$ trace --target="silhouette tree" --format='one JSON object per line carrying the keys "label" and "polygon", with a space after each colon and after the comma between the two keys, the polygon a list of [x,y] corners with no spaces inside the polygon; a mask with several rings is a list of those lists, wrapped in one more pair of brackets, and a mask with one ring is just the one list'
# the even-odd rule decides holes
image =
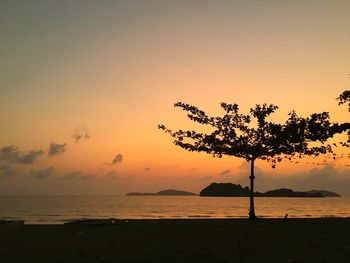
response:
{"label": "silhouette tree", "polygon": [[[337,99],[338,100],[338,104],[340,105],[348,103],[348,109],[350,113],[350,90],[347,90],[345,91],[341,94],[339,96]],[[341,143],[343,144],[347,144],[347,146],[349,145],[350,141],[350,128],[348,131],[348,139],[347,143]]]}
{"label": "silhouette tree", "polygon": [[350,113],[350,90],[347,90],[345,91],[341,94],[340,95],[337,99],[338,100],[338,104],[341,105],[347,103],[348,103],[348,108]]}
{"label": "silhouette tree", "polygon": [[[290,114],[284,125],[267,121],[267,117],[276,111],[278,107],[272,104],[257,105],[250,109],[250,114],[247,115],[239,113],[239,106],[235,104],[221,103],[220,105],[226,114],[220,117],[213,117],[209,116],[203,111],[196,107],[185,103],[179,102],[174,104],[175,107],[179,107],[186,111],[189,119],[195,122],[205,125],[209,125],[213,131],[208,133],[204,133],[193,130],[181,130],[173,131],[167,128],[163,125],[158,125],[158,128],[170,134],[174,139],[174,144],[190,151],[204,152],[220,158],[225,155],[238,157],[250,162],[250,198],[249,219],[256,219],[254,203],[254,178],[255,180],[254,168],[255,162],[259,159],[268,161],[273,168],[284,159],[290,160],[307,155],[316,155],[330,153],[334,154],[333,149],[337,144],[327,143],[327,140],[338,134],[350,129],[350,123],[330,123],[329,112],[316,113],[306,118],[299,117],[293,110]],[[342,146],[349,146],[347,143]]]}

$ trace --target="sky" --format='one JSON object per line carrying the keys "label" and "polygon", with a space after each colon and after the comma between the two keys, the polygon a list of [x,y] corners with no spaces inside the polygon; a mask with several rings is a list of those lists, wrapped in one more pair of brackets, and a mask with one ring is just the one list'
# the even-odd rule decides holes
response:
{"label": "sky", "polygon": [[[80,195],[123,194],[133,191],[158,191],[169,188],[198,192],[212,182],[227,182],[248,184],[248,167],[244,160],[232,157],[214,158],[203,153],[190,153],[173,145],[171,138],[156,128],[160,122],[171,128],[201,128],[185,118],[185,113],[173,107],[174,103],[180,101],[195,105],[214,115],[220,115],[219,102],[238,103],[242,111],[247,113],[257,103],[274,103],[280,107],[272,119],[283,123],[292,109],[304,117],[314,112],[329,111],[333,121],[349,121],[349,113],[346,108],[338,106],[335,98],[350,86],[350,18],[348,14],[350,2],[345,0],[227,1],[166,1],[141,0],[109,1],[4,1],[0,3],[0,173],[0,195]],[[316,165],[326,160],[325,159],[303,160],[298,164],[283,162],[274,169],[262,161],[257,161],[256,188],[261,191],[279,187],[292,187],[296,190],[326,189],[350,196],[350,180],[349,159],[327,160],[328,166]]]}

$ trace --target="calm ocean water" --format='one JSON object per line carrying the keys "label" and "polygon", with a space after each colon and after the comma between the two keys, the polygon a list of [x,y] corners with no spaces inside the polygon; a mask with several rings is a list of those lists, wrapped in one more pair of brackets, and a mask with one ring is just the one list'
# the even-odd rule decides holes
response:
{"label": "calm ocean water", "polygon": [[[208,197],[190,196],[93,196],[87,197],[0,197],[0,219],[16,219],[25,220],[25,224],[61,224],[69,220],[85,218],[100,218],[143,219],[184,218],[242,218],[247,217],[248,212],[249,198]],[[287,212],[290,218],[329,217],[350,217],[350,198],[256,198],[256,214],[261,217],[270,218],[282,218]]]}

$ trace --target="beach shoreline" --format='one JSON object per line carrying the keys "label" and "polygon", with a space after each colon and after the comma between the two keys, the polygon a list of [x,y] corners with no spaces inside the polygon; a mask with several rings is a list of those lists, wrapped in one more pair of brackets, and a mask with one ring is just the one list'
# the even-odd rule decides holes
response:
{"label": "beach shoreline", "polygon": [[246,219],[166,219],[118,220],[112,224],[25,225],[17,224],[0,224],[0,262],[131,262],[349,262],[350,256],[350,218],[322,218],[298,219],[261,219],[253,221]]}

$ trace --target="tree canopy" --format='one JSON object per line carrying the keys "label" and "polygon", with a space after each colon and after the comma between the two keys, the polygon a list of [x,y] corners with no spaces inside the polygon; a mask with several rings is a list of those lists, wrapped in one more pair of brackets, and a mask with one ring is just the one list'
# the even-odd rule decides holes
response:
{"label": "tree canopy", "polygon": [[[187,112],[187,117],[193,121],[205,125],[209,125],[212,131],[208,133],[199,132],[194,130],[181,130],[173,131],[162,125],[158,125],[159,129],[163,130],[174,138],[174,144],[189,151],[205,152],[216,157],[221,157],[225,155],[243,158],[251,163],[250,184],[250,198],[249,219],[256,219],[254,204],[254,166],[255,160],[260,159],[270,162],[272,167],[275,168],[276,164],[284,159],[292,160],[295,157],[300,157],[311,155],[317,156],[321,154],[332,154],[335,159],[334,149],[338,144],[329,140],[336,135],[347,131],[349,136],[348,141],[339,143],[341,146],[350,147],[350,123],[343,123],[331,122],[329,113],[325,112],[312,114],[308,117],[299,117],[294,110],[289,114],[287,120],[281,124],[268,121],[268,117],[278,109],[277,105],[269,104],[258,104],[251,108],[249,114],[244,114],[240,113],[238,104],[221,103],[220,105],[224,112],[224,116],[213,117],[208,115],[202,110],[192,105],[179,102],[173,106],[178,107]],[[337,98],[340,105],[349,102],[350,108],[350,92],[346,91]]]}
{"label": "tree canopy", "polygon": [[337,99],[339,104],[340,105],[348,103],[348,108],[350,113],[350,90],[347,90],[345,91],[341,94],[340,95]]}
{"label": "tree canopy", "polygon": [[[215,117],[208,116],[204,111],[192,105],[179,102],[173,106],[181,108],[187,112],[187,117],[191,120],[198,123],[211,126],[214,130],[209,133],[204,133],[193,130],[181,130],[173,131],[162,125],[157,126],[171,135],[174,139],[174,144],[190,151],[205,152],[214,156],[219,157],[226,155],[235,156],[250,161],[258,159],[267,160],[274,168],[277,162],[281,161],[285,158],[301,157],[305,155],[317,155],[329,153],[334,154],[333,147],[337,144],[326,142],[331,138],[350,129],[350,123],[334,123],[330,121],[329,112],[315,113],[305,118],[298,116],[293,110],[289,115],[285,123],[281,124],[268,121],[267,118],[279,108],[275,105],[271,104],[258,104],[251,108],[249,114],[243,114],[239,112],[239,106],[235,104],[221,103],[220,106],[225,112],[223,116]],[[340,97],[340,103],[343,103],[349,99],[349,93],[344,93]],[[340,144],[349,147],[350,140]]]}

